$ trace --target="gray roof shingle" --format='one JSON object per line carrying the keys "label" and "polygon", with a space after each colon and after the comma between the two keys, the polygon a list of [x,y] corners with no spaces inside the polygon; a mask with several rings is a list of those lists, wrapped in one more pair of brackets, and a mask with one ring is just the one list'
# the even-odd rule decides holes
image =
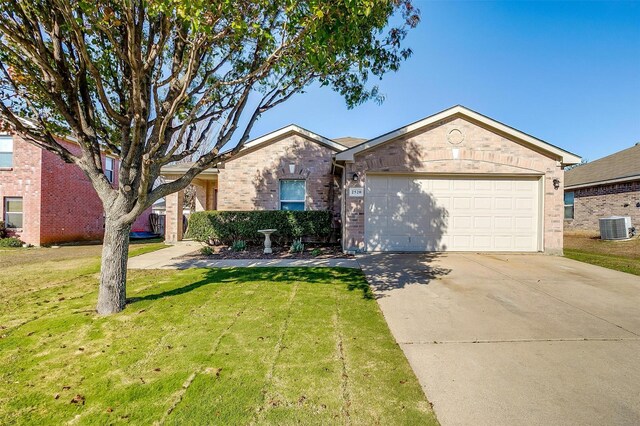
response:
{"label": "gray roof shingle", "polygon": [[368,140],[364,138],[352,137],[341,137],[339,138],[334,138],[333,141],[338,143],[348,148],[355,146],[364,142]]}
{"label": "gray roof shingle", "polygon": [[640,143],[632,147],[597,160],[574,168],[565,173],[565,187],[578,186],[584,186],[588,184],[592,184],[596,185],[600,182],[627,178],[637,176],[640,178]]}

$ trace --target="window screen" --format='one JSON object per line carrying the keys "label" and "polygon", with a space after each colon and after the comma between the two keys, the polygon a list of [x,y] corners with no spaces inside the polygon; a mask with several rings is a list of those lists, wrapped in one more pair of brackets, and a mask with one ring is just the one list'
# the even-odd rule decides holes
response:
{"label": "window screen", "polygon": [[305,210],[305,196],[306,190],[305,185],[305,181],[301,180],[282,180],[280,183],[280,210]]}
{"label": "window screen", "polygon": [[5,200],[5,224],[7,228],[23,228],[23,201],[21,197],[6,197]]}
{"label": "window screen", "polygon": [[0,136],[0,168],[9,168],[13,167],[13,138],[9,136]]}
{"label": "window screen", "polygon": [[564,218],[567,219],[573,219],[574,217],[574,192],[565,192],[564,197]]}
{"label": "window screen", "polygon": [[113,183],[114,179],[114,161],[111,157],[106,157],[105,160],[105,175],[110,183]]}

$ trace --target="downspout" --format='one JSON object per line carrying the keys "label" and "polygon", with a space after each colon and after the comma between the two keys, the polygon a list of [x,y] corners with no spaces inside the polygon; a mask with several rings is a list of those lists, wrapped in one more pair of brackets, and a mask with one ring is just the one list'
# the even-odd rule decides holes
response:
{"label": "downspout", "polygon": [[341,248],[344,253],[345,247],[344,243],[345,239],[345,210],[346,206],[345,179],[346,170],[345,166],[341,165],[335,162],[335,156],[332,160],[332,165],[334,168],[337,167],[342,169],[341,178],[341,189],[340,187],[341,195],[340,214],[341,220]]}

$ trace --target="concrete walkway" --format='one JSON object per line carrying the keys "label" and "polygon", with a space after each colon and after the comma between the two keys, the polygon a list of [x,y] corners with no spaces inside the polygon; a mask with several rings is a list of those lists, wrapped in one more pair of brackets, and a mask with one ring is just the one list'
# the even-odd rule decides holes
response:
{"label": "concrete walkway", "polygon": [[359,260],[392,332],[408,359],[443,425],[639,425],[640,419],[640,277],[554,256],[449,253],[445,254],[427,254],[369,255]]}
{"label": "concrete walkway", "polygon": [[131,258],[129,262],[129,269],[172,269],[207,268],[236,267],[333,267],[360,268],[357,260],[352,258],[336,259],[217,259],[213,258],[207,259],[186,259],[181,257],[197,251],[203,246],[196,242],[184,241],[170,247],[155,252],[149,253]]}
{"label": "concrete walkway", "polygon": [[163,249],[133,257],[128,261],[128,269],[161,269],[166,265],[172,262],[177,258],[198,251],[202,246],[200,243],[192,241],[182,241],[174,245],[171,245]]}

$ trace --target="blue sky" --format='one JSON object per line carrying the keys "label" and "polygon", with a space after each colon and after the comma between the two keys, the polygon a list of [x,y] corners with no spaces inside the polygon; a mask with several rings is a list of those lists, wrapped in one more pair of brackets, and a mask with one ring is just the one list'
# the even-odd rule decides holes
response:
{"label": "blue sky", "polygon": [[314,87],[265,114],[253,128],[253,138],[293,122],[328,137],[354,136],[371,138],[457,104],[461,104],[591,160],[597,159],[640,142],[640,2],[517,2],[429,1],[413,0],[422,12],[422,22],[407,38],[406,43],[415,53],[396,73],[387,75],[378,85],[387,98],[381,106],[371,102],[348,111],[342,98],[329,89]]}

